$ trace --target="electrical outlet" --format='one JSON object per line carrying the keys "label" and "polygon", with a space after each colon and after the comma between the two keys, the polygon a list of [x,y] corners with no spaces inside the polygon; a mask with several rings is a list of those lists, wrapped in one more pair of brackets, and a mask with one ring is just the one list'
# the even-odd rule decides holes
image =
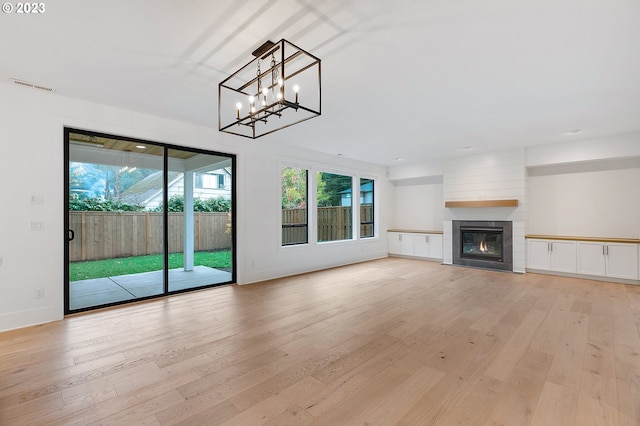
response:
{"label": "electrical outlet", "polygon": [[44,288],[39,288],[35,290],[35,299],[44,298]]}
{"label": "electrical outlet", "polygon": [[30,224],[30,230],[33,231],[42,231],[44,228],[44,222],[42,221],[31,221]]}
{"label": "electrical outlet", "polygon": [[34,205],[44,205],[44,195],[38,194],[40,195],[32,195],[31,198],[31,204]]}

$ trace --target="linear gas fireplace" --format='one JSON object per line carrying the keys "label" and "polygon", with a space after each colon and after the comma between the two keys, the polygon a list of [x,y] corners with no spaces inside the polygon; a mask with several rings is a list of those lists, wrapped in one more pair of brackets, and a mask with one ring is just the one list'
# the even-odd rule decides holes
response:
{"label": "linear gas fireplace", "polygon": [[512,222],[508,221],[453,221],[452,237],[453,247],[453,264],[483,268],[513,271],[512,227]]}

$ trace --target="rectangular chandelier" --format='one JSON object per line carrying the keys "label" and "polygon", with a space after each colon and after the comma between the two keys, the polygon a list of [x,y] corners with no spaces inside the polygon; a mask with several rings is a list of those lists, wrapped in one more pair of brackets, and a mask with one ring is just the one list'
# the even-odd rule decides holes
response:
{"label": "rectangular chandelier", "polygon": [[218,85],[218,118],[220,131],[254,139],[321,115],[321,60],[283,39],[276,43],[267,41],[252,53],[255,58],[223,81]]}

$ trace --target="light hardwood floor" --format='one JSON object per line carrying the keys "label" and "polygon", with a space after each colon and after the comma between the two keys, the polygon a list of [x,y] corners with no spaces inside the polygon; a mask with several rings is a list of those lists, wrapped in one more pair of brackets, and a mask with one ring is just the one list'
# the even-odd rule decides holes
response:
{"label": "light hardwood floor", "polygon": [[259,425],[417,424],[468,425],[640,425],[640,286],[634,286],[531,274],[522,275],[445,266],[425,261],[389,258],[247,286],[228,286],[70,317],[63,321],[0,334],[0,425],[122,424]]}

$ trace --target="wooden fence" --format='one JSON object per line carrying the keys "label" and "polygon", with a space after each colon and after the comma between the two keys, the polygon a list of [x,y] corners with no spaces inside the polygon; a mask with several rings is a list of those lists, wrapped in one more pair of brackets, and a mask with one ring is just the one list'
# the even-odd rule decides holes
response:
{"label": "wooden fence", "polygon": [[295,209],[282,209],[282,244],[286,245],[306,243],[308,238],[307,225],[307,208],[299,208]]}
{"label": "wooden fence", "polygon": [[[69,216],[69,227],[75,234],[74,240],[69,243],[69,261],[93,260],[125,257],[163,253],[163,243],[162,212],[114,212],[70,211]],[[194,213],[194,250],[199,251],[231,249],[230,218],[229,213],[203,213]],[[317,233],[318,241],[332,241],[352,238],[351,207],[320,207],[317,211]],[[283,244],[307,243],[306,209],[288,209],[282,211],[282,238]],[[170,253],[183,252],[184,213],[168,213],[168,244]],[[361,222],[372,221],[372,206],[361,206]],[[373,225],[361,225],[361,235],[367,235]]]}
{"label": "wooden fence", "polygon": [[[163,253],[163,220],[161,212],[111,212],[73,211],[69,213],[69,228],[75,232],[75,239],[69,243],[69,261],[92,260],[125,257]],[[231,249],[230,213],[204,213],[194,213],[194,249],[197,251]],[[168,213],[168,244],[170,253],[183,251],[184,217],[183,213]]]}
{"label": "wooden fence", "polygon": [[[347,239],[352,239],[353,233],[351,207],[319,207],[317,210],[317,237],[318,241],[329,241]],[[307,228],[306,224],[307,218],[307,213],[306,209],[282,209],[282,239],[283,245],[307,242]],[[361,222],[373,222],[373,211],[372,206],[360,206],[360,218]],[[372,236],[373,224],[361,225],[361,236]]]}

